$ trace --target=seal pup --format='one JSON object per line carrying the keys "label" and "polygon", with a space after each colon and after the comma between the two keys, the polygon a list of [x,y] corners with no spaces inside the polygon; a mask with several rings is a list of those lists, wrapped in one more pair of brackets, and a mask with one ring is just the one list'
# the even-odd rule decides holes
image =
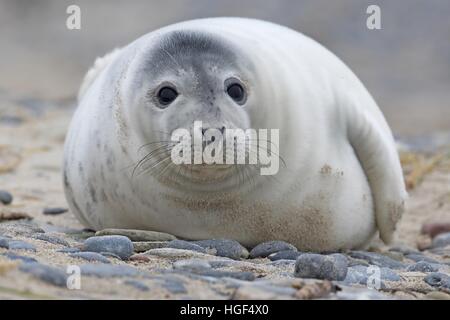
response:
{"label": "seal pup", "polygon": [[[382,240],[389,243],[403,211],[406,194],[401,167],[391,131],[376,103],[363,85],[347,66],[333,54],[315,41],[294,30],[268,22],[242,18],[209,18],[178,23],[152,32],[98,60],[88,73],[80,89],[78,105],[67,136],[64,155],[64,189],[70,209],[83,224],[95,230],[106,228],[129,228],[162,231],[187,239],[232,238],[249,247],[270,240],[282,240],[292,243],[300,250],[324,251],[364,247],[378,231]],[[190,128],[198,119],[207,127],[221,131],[231,128],[279,129],[279,155],[285,165],[272,177],[263,176],[251,166],[227,165],[174,165],[170,159],[171,144],[170,135],[176,128]]]}

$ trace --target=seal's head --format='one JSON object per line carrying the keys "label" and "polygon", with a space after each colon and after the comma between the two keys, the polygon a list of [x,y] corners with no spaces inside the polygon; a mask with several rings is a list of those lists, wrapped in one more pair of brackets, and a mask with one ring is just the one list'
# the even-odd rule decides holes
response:
{"label": "seal's head", "polygon": [[[133,92],[126,103],[133,107],[128,108],[129,116],[133,124],[133,130],[137,130],[143,145],[148,144],[147,151],[153,152],[153,157],[161,159],[169,154],[171,133],[180,128],[185,128],[195,135],[194,121],[202,121],[202,130],[211,129],[224,130],[232,128],[246,129],[252,127],[252,113],[260,111],[261,105],[257,102],[258,90],[257,85],[258,77],[253,66],[251,58],[241,51],[233,42],[219,36],[197,31],[181,30],[183,31],[171,31],[154,35],[145,48],[139,52],[130,66],[132,71],[127,83],[134,88],[125,92]],[[203,165],[203,172],[212,168]],[[221,166],[214,166],[214,172]],[[188,170],[191,174],[197,171]]]}

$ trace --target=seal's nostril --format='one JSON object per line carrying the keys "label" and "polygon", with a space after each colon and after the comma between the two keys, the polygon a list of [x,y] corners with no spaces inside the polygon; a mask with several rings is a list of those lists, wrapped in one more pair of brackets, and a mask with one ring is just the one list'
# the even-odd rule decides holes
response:
{"label": "seal's nostril", "polygon": [[224,126],[218,130],[222,131],[220,132],[223,134],[225,130],[225,126]]}

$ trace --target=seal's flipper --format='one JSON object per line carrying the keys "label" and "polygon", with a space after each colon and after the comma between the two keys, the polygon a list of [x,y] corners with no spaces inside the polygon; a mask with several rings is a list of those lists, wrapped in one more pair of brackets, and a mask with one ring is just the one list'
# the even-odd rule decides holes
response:
{"label": "seal's flipper", "polygon": [[122,50],[117,48],[102,57],[97,58],[94,64],[86,74],[83,80],[78,93],[77,99],[80,101],[82,97],[83,97],[87,90],[97,77],[100,73],[103,70],[116,58],[121,51]]}
{"label": "seal's flipper", "polygon": [[[384,122],[375,121],[373,111],[368,108],[354,106],[348,110],[352,113],[347,118],[347,132],[349,140],[359,160],[368,180],[372,193],[373,198],[376,223],[380,234],[380,238],[386,243],[391,242],[398,221],[399,221],[404,210],[404,203],[407,197],[401,166],[395,144],[388,126],[383,126]],[[377,113],[378,117],[383,115]]]}

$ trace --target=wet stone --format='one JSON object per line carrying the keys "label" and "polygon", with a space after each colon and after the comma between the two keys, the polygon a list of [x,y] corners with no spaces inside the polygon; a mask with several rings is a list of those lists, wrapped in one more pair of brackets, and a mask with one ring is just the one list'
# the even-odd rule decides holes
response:
{"label": "wet stone", "polygon": [[206,249],[194,243],[182,240],[173,240],[169,242],[168,241],[167,246],[168,248],[181,249],[195,251],[203,253],[207,253]]}
{"label": "wet stone", "polygon": [[245,248],[235,240],[225,239],[212,239],[210,240],[206,240],[194,241],[192,242],[206,249],[214,249],[217,256],[227,257],[236,260],[248,258],[249,254],[246,248]]}
{"label": "wet stone", "polygon": [[0,191],[0,202],[5,205],[8,205],[12,203],[13,199],[13,198],[12,194],[7,191],[1,190]]}
{"label": "wet stone", "polygon": [[422,272],[426,273],[433,272],[437,272],[439,269],[439,265],[434,264],[423,261],[420,261],[412,265],[408,266],[407,271],[416,272]]}
{"label": "wet stone", "polygon": [[285,251],[281,251],[274,253],[270,254],[268,257],[271,261],[284,260],[296,260],[299,256],[303,254],[303,252],[288,250],[283,250]]}
{"label": "wet stone", "polygon": [[49,235],[45,233],[43,234],[39,233],[32,236],[32,238],[47,242],[58,245],[62,245],[67,247],[71,245],[65,240],[61,238],[51,235]]}
{"label": "wet stone", "polygon": [[431,286],[441,288],[450,289],[450,276],[447,275],[443,273],[434,272],[429,274],[424,278],[425,282]]}
{"label": "wet stone", "polygon": [[43,214],[46,215],[59,215],[68,212],[68,210],[67,208],[63,208],[56,207],[52,208],[46,208],[43,210]]}
{"label": "wet stone", "polygon": [[249,254],[250,258],[263,258],[275,253],[282,251],[297,251],[296,247],[286,242],[282,241],[269,241],[260,244],[256,246],[251,250]]}
{"label": "wet stone", "polygon": [[90,261],[95,261],[105,263],[110,263],[110,262],[107,258],[100,254],[95,252],[78,252],[70,254],[70,257],[77,258],[79,258]]}
{"label": "wet stone", "polygon": [[348,253],[352,258],[361,259],[368,261],[371,264],[380,267],[385,267],[393,269],[401,269],[406,267],[406,264],[403,263],[393,259],[385,255],[377,253],[372,252],[358,251],[352,251]]}
{"label": "wet stone", "polygon": [[341,254],[336,254],[326,255],[305,253],[299,257],[296,261],[294,275],[301,278],[311,278],[327,280],[344,280],[347,274],[348,264],[346,257]]}
{"label": "wet stone", "polygon": [[115,235],[113,236],[97,236],[86,239],[83,247],[83,251],[88,251],[100,253],[103,252],[107,252],[115,254],[121,258],[126,260],[132,255],[134,251],[133,244],[130,239],[124,236]]}
{"label": "wet stone", "polygon": [[30,274],[38,278],[43,281],[56,286],[65,287],[67,284],[67,274],[62,270],[36,262],[34,263],[28,263],[22,264],[19,268],[20,271]]}
{"label": "wet stone", "polygon": [[115,277],[133,277],[141,275],[142,273],[140,270],[130,266],[124,265],[102,264],[86,264],[80,266],[82,275],[94,276],[102,278]]}
{"label": "wet stone", "polygon": [[446,232],[448,233],[443,233],[438,235],[433,239],[431,247],[433,248],[437,248],[444,247],[450,245],[450,232]]}
{"label": "wet stone", "polygon": [[95,233],[96,236],[117,235],[124,236],[128,238],[133,241],[169,241],[174,240],[177,238],[170,234],[159,232],[142,230],[126,229],[105,229]]}

